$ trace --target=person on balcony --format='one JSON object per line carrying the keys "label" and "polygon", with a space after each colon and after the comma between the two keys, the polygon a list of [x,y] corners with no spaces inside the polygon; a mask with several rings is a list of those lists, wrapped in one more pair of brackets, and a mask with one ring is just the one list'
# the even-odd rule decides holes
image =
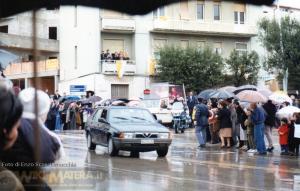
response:
{"label": "person on balcony", "polygon": [[107,49],[105,55],[105,59],[108,60],[112,60],[112,56],[109,50],[110,49]]}
{"label": "person on balcony", "polygon": [[106,57],[104,51],[102,51],[101,54],[101,60],[105,60]]}

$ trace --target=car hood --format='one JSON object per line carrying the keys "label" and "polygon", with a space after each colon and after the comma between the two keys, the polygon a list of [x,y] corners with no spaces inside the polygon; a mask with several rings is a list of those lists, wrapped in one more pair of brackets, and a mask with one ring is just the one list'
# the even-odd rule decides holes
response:
{"label": "car hood", "polygon": [[124,123],[111,123],[111,126],[117,130],[123,132],[170,132],[167,128],[157,123],[126,123],[122,122]]}

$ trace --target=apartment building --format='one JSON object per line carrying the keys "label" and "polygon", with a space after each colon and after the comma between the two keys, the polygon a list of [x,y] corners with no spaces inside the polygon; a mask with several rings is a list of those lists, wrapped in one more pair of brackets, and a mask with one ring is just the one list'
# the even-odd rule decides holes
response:
{"label": "apartment building", "polygon": [[[19,60],[18,60],[7,67],[5,71],[5,75],[12,79],[13,83],[23,88],[31,86],[33,75],[33,54],[32,47],[33,49],[32,38],[33,34],[32,21],[32,12],[27,12],[21,14],[1,19],[0,22],[0,48],[5,49],[19,56]],[[59,66],[58,62],[59,52],[59,34],[58,30],[59,18],[59,13],[58,9],[50,8],[52,9],[43,9],[38,12],[37,17],[37,38],[38,60],[38,75],[40,79],[39,87],[44,90],[48,89],[49,93],[53,93],[56,88],[57,88],[59,79]]]}
{"label": "apartment building", "polygon": [[[74,94],[83,94],[82,90],[91,90],[103,98],[134,97],[142,96],[143,90],[149,88],[153,78],[153,60],[159,58],[158,49],[166,45],[195,46],[200,47],[209,46],[217,53],[226,58],[234,48],[242,51],[261,50],[261,46],[257,42],[257,20],[265,15],[265,7],[226,1],[218,1],[206,0],[204,1],[183,1],[176,4],[161,7],[146,15],[140,16],[132,16],[108,10],[78,6],[61,7],[54,10],[41,10],[39,14],[39,42],[48,42],[43,46],[39,44],[40,56],[44,56],[39,74],[43,78],[47,74],[53,77],[51,83],[54,84],[52,90],[58,88],[61,93]],[[30,38],[30,26],[19,26],[21,16],[16,16],[10,20],[0,22],[0,31],[6,31],[5,22],[8,22],[8,34],[0,33],[0,35],[17,35],[23,38]],[[27,62],[22,62],[21,70],[14,68],[20,65],[12,64],[7,70],[7,75],[13,79],[24,79],[25,87],[30,85],[30,74],[22,71]],[[101,58],[102,51],[106,52],[108,49],[111,53],[122,52],[129,58],[123,61],[113,61]],[[57,40],[48,39],[55,29],[49,27],[56,27]],[[46,64],[52,60],[52,70],[50,75]],[[57,66],[52,59],[57,57]],[[30,46],[29,42],[20,47]],[[77,91],[75,87],[80,87],[81,91]],[[51,43],[55,44],[52,51]],[[267,7],[271,13],[272,7]],[[12,27],[15,22],[18,27]],[[18,51],[14,47],[12,51]]]}
{"label": "apartment building", "polygon": [[[256,23],[253,22],[251,18],[257,7],[252,5],[235,3],[226,1],[185,1],[160,8],[146,15],[140,16],[131,16],[113,11],[96,9],[77,6],[60,8],[60,79],[59,88],[67,93],[71,86],[78,85],[85,85],[87,90],[93,90],[100,96],[105,98],[128,97],[141,96],[144,89],[148,88],[152,81],[150,68],[153,63],[152,61],[158,57],[157,53],[159,48],[166,45],[174,44],[184,46],[196,46],[200,47],[209,46],[215,51],[224,57],[228,57],[230,53],[234,48],[243,51],[251,50],[251,38],[257,34]],[[123,77],[118,76],[118,63],[101,59],[100,55],[102,51],[106,52],[108,49],[110,52],[123,51],[128,55],[129,60],[123,62]]]}

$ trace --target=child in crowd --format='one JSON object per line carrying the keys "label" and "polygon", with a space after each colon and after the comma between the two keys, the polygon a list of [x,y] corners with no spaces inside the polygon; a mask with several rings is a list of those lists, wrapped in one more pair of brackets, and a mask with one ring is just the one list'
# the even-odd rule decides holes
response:
{"label": "child in crowd", "polygon": [[288,137],[289,133],[288,124],[288,120],[286,118],[282,118],[284,119],[281,119],[281,125],[278,130],[279,138],[279,142],[281,146],[281,155],[287,155],[288,153]]}

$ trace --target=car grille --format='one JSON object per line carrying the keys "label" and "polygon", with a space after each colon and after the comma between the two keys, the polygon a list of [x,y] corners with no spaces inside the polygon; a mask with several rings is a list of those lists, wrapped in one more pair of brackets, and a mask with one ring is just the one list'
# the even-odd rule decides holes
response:
{"label": "car grille", "polygon": [[138,133],[137,135],[136,133],[136,138],[158,138],[158,135],[157,134],[145,133]]}

